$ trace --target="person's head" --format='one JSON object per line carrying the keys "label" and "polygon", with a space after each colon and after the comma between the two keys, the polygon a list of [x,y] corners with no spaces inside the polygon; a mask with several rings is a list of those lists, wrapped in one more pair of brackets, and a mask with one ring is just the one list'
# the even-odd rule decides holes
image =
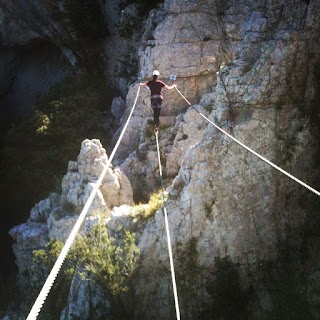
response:
{"label": "person's head", "polygon": [[152,74],[153,76],[153,80],[157,80],[159,78],[160,74],[161,73],[157,70],[154,70]]}

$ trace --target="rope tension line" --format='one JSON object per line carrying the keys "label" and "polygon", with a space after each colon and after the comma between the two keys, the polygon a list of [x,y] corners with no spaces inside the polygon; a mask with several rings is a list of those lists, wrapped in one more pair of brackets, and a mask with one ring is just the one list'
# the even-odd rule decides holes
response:
{"label": "rope tension line", "polygon": [[158,133],[157,131],[155,132],[159,166],[160,178],[162,192],[163,210],[164,214],[166,231],[167,239],[167,243],[169,255],[171,273],[173,290],[174,297],[175,303],[176,316],[177,320],[180,320],[180,313],[178,297],[176,282],[175,275],[174,265],[173,261],[172,248],[170,234],[168,218],[164,193],[164,189],[162,175],[162,168],[160,156],[159,142],[158,137]]}
{"label": "rope tension line", "polygon": [[[57,276],[74,240],[86,216],[95,196],[110,165],[123,137],[130,121],[138,99],[140,91],[140,85],[138,89],[133,106],[116,144],[100,176],[94,186],[92,191],[71,232],[61,252],[52,269],[39,294],[26,320],[36,320],[45,301]],[[180,320],[180,314],[177,290],[176,284],[171,242],[168,218],[165,202],[160,154],[158,137],[158,133],[156,131],[156,139],[158,155],[160,178],[162,190],[163,208],[164,213],[170,264],[175,305],[177,320]],[[225,131],[218,126],[195,108],[185,97],[177,87],[176,89],[181,96],[196,112],[220,131],[231,139],[250,152],[274,168],[314,193],[320,197],[320,192],[316,190],[307,184],[290,174],[267,159],[248,147]]]}
{"label": "rope tension line", "polygon": [[135,100],[133,106],[126,122],[115,146],[99,178],[95,184],[92,191],[71,232],[62,250],[51,271],[38,296],[26,320],[33,320],[37,318],[55,280],[67,255],[71,246],[92,203],[95,196],[110,165],[123,137],[128,125],[134,110],[139,94],[140,90],[140,86],[139,86]]}
{"label": "rope tension line", "polygon": [[194,107],[191,104],[180,91],[177,87],[176,89],[181,96],[197,113],[214,126],[221,132],[228,136],[231,139],[250,152],[268,164],[274,168],[287,176],[293,180],[309,190],[319,196],[320,196],[320,192],[310,186],[276,165],[247,146],[222,129],[204,115],[200,112]]}

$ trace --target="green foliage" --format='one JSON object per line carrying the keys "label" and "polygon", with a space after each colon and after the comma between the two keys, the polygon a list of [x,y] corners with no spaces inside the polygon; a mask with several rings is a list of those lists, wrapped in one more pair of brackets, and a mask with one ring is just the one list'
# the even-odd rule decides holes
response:
{"label": "green foliage", "polygon": [[[310,249],[310,240],[309,236],[311,235],[312,242],[315,239],[314,234],[320,232],[317,224],[318,216],[316,213],[316,218],[310,220],[306,219],[306,225],[298,229],[291,229],[287,231],[287,238],[279,242],[277,247],[278,253],[278,257],[277,262],[269,265],[265,272],[266,286],[272,302],[272,310],[269,315],[268,319],[276,320],[281,319],[296,320],[294,319],[304,320],[315,319],[311,311],[313,302],[309,295],[312,290],[314,285],[307,280],[313,267],[310,267],[312,263],[319,255]],[[278,270],[275,274],[269,270]]]}
{"label": "green foliage", "polygon": [[[66,305],[72,278],[75,272],[76,264],[76,258],[74,253],[72,251],[62,266],[62,268],[48,297],[39,316],[39,319],[50,320],[58,319],[63,309]],[[56,240],[50,240],[47,244],[45,249],[37,250],[33,252],[33,260],[34,264],[33,271],[35,276],[36,273],[37,283],[37,287],[32,288],[30,298],[33,297],[30,302],[34,302],[36,296],[41,288],[59,255],[63,247],[63,242]]]}
{"label": "green foliage", "polygon": [[154,121],[150,119],[147,124],[148,124],[145,128],[145,138],[148,139],[149,139],[152,144],[155,144],[155,140],[154,125]]}
{"label": "green foliage", "polygon": [[132,215],[136,217],[142,218],[143,220],[147,219],[152,216],[162,207],[163,203],[162,194],[162,190],[161,190],[156,193],[152,194],[147,204],[140,204],[135,206],[132,211]]}
{"label": "green foliage", "polygon": [[159,130],[160,129],[162,131],[166,130],[167,129],[171,128],[171,125],[169,124],[163,123],[165,124],[160,124]]}
{"label": "green foliage", "polygon": [[50,240],[46,245],[46,249],[42,249],[34,251],[33,255],[33,259],[35,263],[41,263],[44,268],[48,271],[52,268],[63,247],[63,243],[61,241],[57,240]]}
{"label": "green foliage", "polygon": [[[121,293],[128,291],[127,280],[130,278],[134,271],[139,254],[139,250],[135,243],[135,236],[127,230],[123,230],[123,239],[121,244],[117,245],[108,237],[108,233],[106,227],[102,225],[95,225],[86,236],[80,234],[71,248],[57,279],[42,314],[43,319],[57,319],[67,302],[67,298],[73,276],[78,267],[85,271],[82,275],[90,275],[92,280],[101,286],[104,290],[107,296],[111,296],[115,302]],[[44,281],[49,273],[61,251],[63,243],[57,240],[52,240],[48,242],[45,250],[40,250],[34,251],[34,256],[33,260],[36,265],[34,269],[40,279]]]}
{"label": "green foliage", "polygon": [[213,105],[211,104],[209,104],[205,106],[204,109],[209,113],[211,113],[213,109]]}
{"label": "green foliage", "polygon": [[[3,138],[0,153],[0,172],[1,176],[0,189],[10,208],[13,212],[22,211],[30,207],[36,202],[45,197],[54,190],[58,190],[62,175],[66,172],[68,161],[77,157],[81,142],[87,138],[99,138],[105,146],[109,139],[102,127],[102,122],[106,115],[103,109],[106,98],[105,80],[101,77],[85,74],[69,77],[57,85],[45,96],[41,98],[32,113],[14,122]],[[12,200],[19,193],[19,201]]]}
{"label": "green foliage", "polygon": [[85,270],[89,271],[95,281],[100,284],[107,294],[111,294],[115,296],[127,291],[126,281],[133,273],[139,254],[139,250],[135,243],[135,236],[125,229],[123,232],[123,242],[121,246],[115,245],[113,241],[108,237],[107,229],[103,226],[99,225],[95,225],[87,236],[80,236],[77,241],[76,246],[76,251],[81,258],[82,264]]}

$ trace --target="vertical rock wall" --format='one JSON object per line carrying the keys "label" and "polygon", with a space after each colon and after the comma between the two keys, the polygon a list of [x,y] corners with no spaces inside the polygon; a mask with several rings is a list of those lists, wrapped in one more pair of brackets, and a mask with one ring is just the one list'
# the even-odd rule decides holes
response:
{"label": "vertical rock wall", "polygon": [[[154,68],[159,69],[165,82],[172,73],[178,76],[177,85],[196,108],[248,146],[299,178],[317,187],[319,178],[318,163],[319,80],[319,20],[320,4],[317,0],[303,1],[227,1],[211,0],[197,1],[167,0],[158,15],[154,10],[150,15],[139,51],[141,77],[148,78]],[[228,256],[234,264],[239,264],[241,287],[244,291],[251,286],[255,293],[250,309],[252,318],[268,317],[275,308],[265,281],[266,277],[281,271],[274,268],[282,258],[282,244],[294,249],[299,258],[304,244],[313,242],[314,248],[318,248],[317,239],[301,232],[306,222],[311,223],[310,216],[319,213],[314,196],[237,145],[208,124],[174,92],[166,92],[161,120],[160,139],[161,154],[169,196],[167,203],[177,275],[182,317],[186,319],[196,319],[212,305],[214,299],[207,290],[207,284],[213,281],[211,272],[215,272],[215,258]],[[175,316],[163,217],[161,210],[144,223],[132,226],[131,207],[121,209],[114,209],[112,217],[137,231],[142,257],[132,285],[132,294],[126,302],[133,319],[168,319]],[[158,172],[155,142],[148,121],[152,115],[149,111],[149,92],[143,91],[120,153],[121,168],[131,182],[136,193],[141,188],[150,193],[156,189]],[[96,170],[103,162],[105,155],[99,146],[93,146],[87,141],[82,150],[82,156],[95,150],[101,153],[85,162],[90,168],[90,176],[85,172],[82,160],[70,164],[64,183],[62,202],[65,210],[71,207],[78,211],[87,195],[88,180],[96,178]],[[317,310],[318,266],[317,257],[311,255],[304,275],[308,281],[298,289],[308,292],[310,304]],[[127,109],[121,121],[123,124],[134,100],[138,85],[132,85],[127,96]],[[111,198],[121,200],[128,197],[119,195],[121,189],[114,171],[112,192],[119,192]],[[69,301],[73,303],[78,299],[73,286]],[[105,199],[109,193],[102,188],[99,200]],[[117,225],[113,220],[109,224],[115,231]],[[104,207],[103,200],[96,206]],[[17,229],[13,234],[19,234],[22,229]],[[42,230],[36,237],[43,237]],[[108,186],[109,176],[104,183]]]}
{"label": "vertical rock wall", "polygon": [[[205,93],[213,92],[200,101],[199,110],[210,111],[210,118],[248,146],[301,179],[317,187],[319,177],[317,144],[319,133],[314,120],[319,120],[317,86],[319,18],[319,3],[315,1],[269,1],[265,2],[205,1],[165,1],[165,7],[169,15],[157,26],[153,35],[156,42],[140,50],[141,71],[148,76],[154,68],[160,69],[166,80],[171,72],[178,75],[177,84],[192,102]],[[197,264],[207,270],[214,268],[214,258],[229,255],[234,263],[240,263],[245,286],[251,281],[255,282],[261,275],[262,265],[282,259],[280,251],[284,243],[291,248],[306,240],[300,234],[302,227],[314,212],[319,210],[312,205],[317,199],[302,187],[268,166],[218,132],[210,125],[194,140],[186,135],[179,147],[176,128],[183,124],[178,116],[175,129],[165,129],[161,134],[164,149],[169,135],[170,139],[175,141],[175,147],[167,151],[167,162],[178,174],[170,188],[171,199],[167,203],[177,267],[183,269],[183,262],[179,261],[179,256],[188,246],[190,239],[196,239]],[[173,299],[170,302],[170,275],[162,270],[168,266],[163,216],[160,214],[150,220],[141,237],[140,244],[144,257],[141,268],[145,271],[137,280],[135,287],[138,300],[150,305],[145,308],[135,309],[137,320],[142,312],[147,312],[150,319],[166,319],[174,315]],[[163,108],[163,115],[172,114],[182,106],[177,96],[170,93]],[[134,167],[127,159],[124,165],[124,171],[139,173],[138,165]],[[202,301],[201,291],[196,291],[191,304]],[[183,316],[192,320],[192,314],[187,314],[187,304],[181,304]],[[260,299],[269,299],[261,293],[261,288],[254,287]],[[262,307],[258,312],[269,312],[269,307],[261,302]],[[141,149],[141,134],[136,141]],[[144,114],[136,125],[142,126]],[[138,151],[134,151],[130,157],[134,159]],[[151,291],[153,298],[151,303],[148,297]],[[183,149],[183,157],[176,157]],[[256,275],[249,280],[250,273]],[[189,143],[189,149],[182,148]],[[202,282],[207,277],[203,273]]]}

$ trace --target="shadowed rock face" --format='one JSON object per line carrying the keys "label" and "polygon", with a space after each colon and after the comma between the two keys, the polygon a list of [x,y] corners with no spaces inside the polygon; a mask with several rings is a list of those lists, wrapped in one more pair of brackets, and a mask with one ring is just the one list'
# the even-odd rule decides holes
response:
{"label": "shadowed rock face", "polygon": [[[315,120],[319,121],[319,112],[316,106],[319,100],[318,70],[319,66],[319,2],[289,1],[250,1],[245,3],[233,1],[177,1],[165,1],[167,17],[158,24],[153,33],[153,42],[141,47],[140,61],[142,77],[149,78],[153,69],[159,69],[165,82],[171,72],[177,74],[177,85],[192,103],[199,103],[196,107],[242,142],[290,172],[317,186],[319,177],[317,149],[319,134]],[[213,268],[215,257],[229,255],[233,261],[241,263],[245,277],[251,272],[259,274],[261,265],[282,259],[279,244],[293,245],[306,240],[298,235],[300,229],[313,213],[313,195],[243,150],[197,117],[196,113],[189,110],[181,116],[184,102],[175,91],[166,92],[160,121],[164,124],[170,116],[174,118],[169,127],[160,131],[160,145],[165,154],[164,168],[168,178],[172,200],[168,202],[168,209],[173,241],[177,257],[193,237],[197,240],[196,252],[199,265],[208,269]],[[141,128],[147,128],[146,118],[150,117],[149,106],[149,94],[142,91],[137,109],[124,140],[124,154],[132,151],[123,163],[122,168],[129,178],[140,176],[140,181],[132,182],[134,190],[142,189],[139,185],[150,184],[156,179],[157,171],[154,142]],[[164,237],[164,223],[160,213],[148,222],[142,233],[139,244],[145,255],[142,263],[145,274],[137,280],[135,289],[140,301],[148,301],[149,293],[158,286],[152,300],[161,301],[167,283],[163,275],[154,277],[151,285],[145,278],[154,272],[154,265],[167,266],[166,245]],[[175,313],[163,307],[160,315],[152,311],[153,303],[148,312],[157,319],[167,319]],[[128,109],[132,107],[138,86],[132,85],[127,96]],[[171,288],[168,284],[167,293],[169,297]],[[317,263],[312,264],[312,269],[316,270]],[[145,310],[135,310],[137,315]],[[191,320],[192,315],[184,315]]]}
{"label": "shadowed rock face", "polygon": [[[283,168],[313,185],[318,184],[319,114],[317,107],[320,101],[319,76],[315,71],[319,64],[319,1],[227,1],[198,1],[166,0],[156,27],[151,23],[156,14],[150,15],[147,24],[154,29],[145,31],[152,34],[153,41],[140,44],[139,55],[142,75],[148,78],[153,68],[159,69],[165,80],[171,72],[177,74],[177,84],[199,110],[242,142]],[[258,298],[252,305],[257,319],[267,315],[272,308],[267,287],[260,281],[264,276],[262,266],[274,263],[281,258],[279,243],[286,243],[300,248],[307,243],[311,260],[300,262],[307,266],[305,287],[299,289],[311,291],[309,301],[319,308],[316,292],[319,286],[318,259],[312,248],[320,248],[319,241],[315,236],[301,235],[301,228],[311,214],[318,214],[319,208],[312,208],[313,198],[302,188],[243,150],[211,127],[181,100],[175,91],[166,92],[161,121],[165,128],[160,128],[160,144],[166,183],[170,196],[167,204],[174,255],[178,266],[182,313],[185,319],[195,319],[191,311],[204,302],[210,304],[212,297],[203,292],[217,257],[229,256],[232,261],[240,264],[243,287],[253,286]],[[160,211],[143,223],[133,226],[130,206],[119,209],[112,208],[123,202],[120,190],[126,190],[115,171],[105,182],[112,181],[111,189],[101,188],[101,201],[110,195],[120,201],[111,204],[111,221],[105,223],[114,233],[121,224],[136,231],[143,258],[139,266],[139,273],[133,281],[134,295],[128,305],[132,304],[132,319],[169,319],[174,314],[163,217]],[[129,179],[134,191],[144,188],[149,193],[156,189],[158,167],[154,136],[148,131],[149,105],[149,93],[142,90],[140,99],[118,154],[124,159],[120,168]],[[89,188],[82,162],[79,158],[77,163],[70,163],[63,185],[62,201],[70,204],[79,211],[87,197]],[[96,155],[84,163],[91,174],[87,176],[94,180],[100,168],[100,156]],[[130,87],[127,97],[127,107],[120,122],[124,123],[136,97],[137,87],[136,83]],[[82,155],[87,150],[101,150],[100,143],[86,141],[82,147]],[[196,257],[192,267],[198,268],[199,274],[192,274],[187,264],[189,257]],[[44,210],[32,210],[36,219],[42,211],[46,213],[47,204],[43,203]],[[82,279],[78,279],[71,291],[72,295]],[[97,205],[103,208],[106,204],[98,200]],[[192,240],[195,245],[189,251]]]}
{"label": "shadowed rock face", "polygon": [[24,1],[2,1],[0,5],[0,79],[1,83],[0,88],[0,121],[5,121],[16,116],[20,116],[30,111],[37,99],[40,95],[47,92],[50,87],[64,75],[66,63],[66,59],[56,42],[59,25],[54,22],[52,15],[54,6],[42,3],[36,1],[32,3]]}
{"label": "shadowed rock face", "polygon": [[64,76],[64,72],[65,59],[59,48],[52,44],[45,41],[35,40],[26,45],[7,48],[0,48],[0,121],[8,120],[17,116],[23,115],[31,111],[38,97],[48,91],[51,86]]}

